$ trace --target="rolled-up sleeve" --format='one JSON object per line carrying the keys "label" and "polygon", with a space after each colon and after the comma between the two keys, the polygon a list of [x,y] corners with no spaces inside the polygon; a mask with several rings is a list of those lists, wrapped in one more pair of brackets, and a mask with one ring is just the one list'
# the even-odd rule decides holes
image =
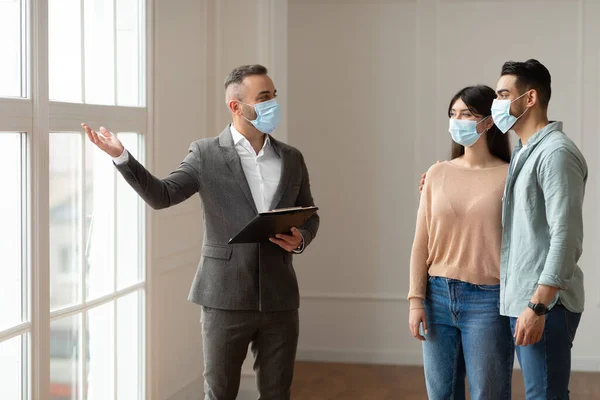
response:
{"label": "rolled-up sleeve", "polygon": [[583,223],[582,208],[587,177],[587,168],[584,160],[573,151],[566,148],[558,148],[542,161],[539,171],[538,180],[544,195],[547,221],[550,239],[550,246],[543,270],[538,280],[538,284],[564,289],[568,288],[579,258],[582,252],[583,232]]}

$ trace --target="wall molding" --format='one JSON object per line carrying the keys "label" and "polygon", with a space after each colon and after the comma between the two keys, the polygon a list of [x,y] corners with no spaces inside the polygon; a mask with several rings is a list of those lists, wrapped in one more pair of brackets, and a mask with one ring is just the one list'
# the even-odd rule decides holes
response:
{"label": "wall molding", "polygon": [[288,0],[287,3],[294,5],[361,5],[384,4],[415,4],[419,0]]}
{"label": "wall molding", "polygon": [[[300,347],[297,352],[297,361],[324,362],[363,364],[390,365],[421,366],[423,365],[421,350],[381,349],[337,348],[315,347]],[[600,371],[600,357],[573,357],[572,362],[572,370],[583,372],[596,372]],[[515,357],[515,369],[520,369],[518,363]]]}
{"label": "wall molding", "polygon": [[367,301],[397,302],[408,302],[407,297],[409,295],[400,295],[388,293],[346,293],[340,292],[336,293],[316,292],[305,292],[301,294],[301,299],[310,300],[332,300]]}
{"label": "wall molding", "polygon": [[155,258],[152,263],[155,270],[154,272],[155,276],[165,275],[183,267],[189,267],[193,265],[197,265],[200,259],[202,243],[200,241],[197,245],[186,250],[175,252],[159,258]]}
{"label": "wall molding", "polygon": [[204,381],[202,375],[196,379],[190,382],[174,394],[166,398],[169,400],[202,400],[204,397]]}
{"label": "wall molding", "polygon": [[338,348],[316,347],[300,347],[297,352],[297,361],[326,362],[366,364],[395,365],[414,365],[419,366],[423,364],[421,350],[391,349],[375,349],[353,348]]}
{"label": "wall molding", "polygon": [[[156,244],[152,250],[153,257],[155,261],[161,263],[172,258],[176,261],[181,258],[182,253],[195,252],[199,256],[203,241],[203,233],[204,225],[202,213],[195,210],[191,207],[198,207],[197,203],[190,206],[162,214],[154,215],[153,233],[156,240]],[[187,224],[195,224],[196,226],[192,228],[188,228],[188,232],[178,241],[172,241],[172,236],[165,235],[165,232],[170,232]],[[197,231],[197,236],[193,233]]]}
{"label": "wall molding", "polygon": [[[436,0],[440,3],[489,3],[489,0]],[[539,0],[502,0],[506,2],[521,3],[538,3],[541,1]],[[544,0],[549,3],[556,2],[562,2],[560,3],[569,2],[577,2],[581,0]]]}
{"label": "wall molding", "polygon": [[573,357],[572,360],[571,367],[573,371],[586,372],[600,372],[600,357]]}

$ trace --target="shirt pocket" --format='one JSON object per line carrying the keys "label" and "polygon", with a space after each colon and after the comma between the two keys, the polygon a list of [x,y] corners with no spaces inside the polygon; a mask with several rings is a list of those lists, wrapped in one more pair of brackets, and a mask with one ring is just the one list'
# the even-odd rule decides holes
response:
{"label": "shirt pocket", "polygon": [[538,188],[537,180],[535,178],[535,173],[532,171],[522,171],[520,175],[520,179],[515,183],[514,194],[515,208],[526,211],[530,211],[536,208],[541,197],[541,194]]}

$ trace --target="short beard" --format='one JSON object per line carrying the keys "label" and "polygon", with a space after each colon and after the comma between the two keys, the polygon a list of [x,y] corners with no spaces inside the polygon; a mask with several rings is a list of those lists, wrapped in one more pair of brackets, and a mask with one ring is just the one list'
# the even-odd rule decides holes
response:
{"label": "short beard", "polygon": [[[246,119],[250,121],[256,120],[257,119],[257,115],[253,107],[245,104],[242,104],[242,114],[244,117]],[[249,110],[248,113],[244,112],[248,109]]]}

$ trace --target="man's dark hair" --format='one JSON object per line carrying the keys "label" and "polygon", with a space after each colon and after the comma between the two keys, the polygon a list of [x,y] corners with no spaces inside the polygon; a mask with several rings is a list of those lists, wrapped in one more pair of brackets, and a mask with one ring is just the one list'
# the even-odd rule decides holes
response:
{"label": "man's dark hair", "polygon": [[252,65],[245,65],[235,68],[227,77],[225,81],[226,98],[225,99],[227,104],[232,100],[242,100],[241,89],[241,85],[244,79],[249,76],[262,75],[266,75],[268,72],[267,68],[258,64]]}
{"label": "man's dark hair", "polygon": [[268,72],[267,68],[263,66],[258,64],[252,65],[245,65],[235,68],[227,77],[225,81],[225,89],[227,89],[230,85],[235,84],[241,84],[245,78],[249,76],[260,75],[266,75]]}
{"label": "man's dark hair", "polygon": [[513,75],[517,77],[516,85],[522,95],[526,90],[536,89],[540,103],[543,108],[547,108],[551,97],[551,76],[547,68],[537,60],[530,59],[524,62],[509,61],[503,64],[501,75]]}

